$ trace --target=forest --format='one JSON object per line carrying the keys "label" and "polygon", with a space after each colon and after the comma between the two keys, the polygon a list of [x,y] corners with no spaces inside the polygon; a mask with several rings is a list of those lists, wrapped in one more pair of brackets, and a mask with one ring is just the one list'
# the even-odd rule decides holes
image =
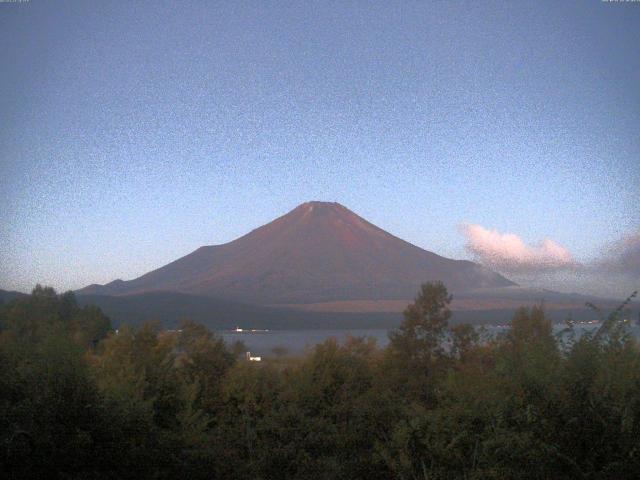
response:
{"label": "forest", "polygon": [[158,322],[115,329],[97,306],[79,306],[72,292],[57,294],[52,288],[37,286],[30,295],[0,305],[0,470],[4,478],[103,479],[512,479],[637,479],[640,475],[640,347],[623,315],[633,295],[616,310],[602,316],[598,329],[579,336],[569,319],[561,334],[555,334],[542,305],[515,310],[509,328],[500,336],[488,337],[472,325],[451,325],[450,296],[442,282],[425,283],[383,349],[367,338],[351,338],[343,344],[330,339],[301,356],[284,356],[257,363],[244,360],[242,345],[227,345],[213,331],[186,319],[178,330],[164,330]]}

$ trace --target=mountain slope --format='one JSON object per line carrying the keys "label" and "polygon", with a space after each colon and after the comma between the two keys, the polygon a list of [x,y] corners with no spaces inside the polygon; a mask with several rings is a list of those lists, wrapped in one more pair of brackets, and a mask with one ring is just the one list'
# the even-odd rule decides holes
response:
{"label": "mountain slope", "polygon": [[124,295],[163,290],[198,295],[206,295],[247,302],[270,304],[291,304],[356,299],[410,299],[415,295],[420,284],[429,280],[441,280],[454,292],[480,288],[510,286],[514,283],[494,272],[472,262],[447,259],[406,242],[384,231],[337,203],[311,202],[301,205],[287,214],[227,244],[202,247],[188,255],[131,281],[118,280],[104,286],[93,285],[81,290],[79,294]]}
{"label": "mountain slope", "polygon": [[[215,330],[228,330],[236,327],[279,330],[286,329],[386,329],[397,327],[402,320],[402,311],[408,302],[395,301],[399,307],[384,311],[355,309],[351,311],[316,311],[293,308],[277,308],[259,305],[251,305],[211,297],[159,291],[132,295],[114,296],[84,295],[76,297],[81,305],[98,305],[116,328],[123,324],[136,326],[150,320],[157,320],[166,328],[178,328],[182,320],[190,319]],[[481,324],[504,324],[509,322],[518,306],[539,303],[539,299],[517,292],[515,301],[501,297],[495,300],[471,297],[479,302],[467,303],[466,294],[461,303],[454,299],[452,324],[464,323]],[[594,320],[593,312],[585,308],[583,303],[556,295],[556,300],[554,304],[545,303],[547,318],[560,323],[569,316],[575,321]],[[608,311],[616,307],[616,303],[600,301],[598,305]],[[638,318],[638,306],[632,304],[630,318]]]}
{"label": "mountain slope", "polygon": [[247,304],[219,299],[214,297],[158,291],[140,294],[120,296],[78,295],[78,302],[82,305],[95,305],[100,307],[116,328],[123,324],[138,326],[147,321],[158,321],[166,328],[177,328],[184,319],[195,321],[215,330],[225,330],[234,329],[239,326],[246,329],[280,329],[383,328],[395,328],[401,322],[401,314],[397,312],[376,312],[372,313],[350,312],[312,312]]}
{"label": "mountain slope", "polygon": [[16,298],[19,298],[27,296],[27,294],[21,292],[13,291],[8,291],[0,289],[0,304],[5,303],[7,303]]}

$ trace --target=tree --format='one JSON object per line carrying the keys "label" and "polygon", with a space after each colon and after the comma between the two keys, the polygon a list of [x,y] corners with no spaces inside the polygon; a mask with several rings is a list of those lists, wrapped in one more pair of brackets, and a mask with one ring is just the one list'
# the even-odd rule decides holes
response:
{"label": "tree", "polygon": [[[86,310],[78,307],[72,292],[58,296],[53,289],[38,285],[30,296],[13,300],[0,309],[3,327],[0,335],[0,470],[14,478],[44,477],[53,478],[78,478],[99,470],[113,458],[104,449],[116,443],[111,440],[109,412],[102,408],[101,397],[86,360],[86,343],[77,341],[76,336],[83,334],[86,326]],[[91,309],[92,316],[108,323],[108,319],[97,309]],[[52,458],[56,464],[52,472]]]}
{"label": "tree", "polygon": [[479,336],[474,327],[468,324],[460,324],[451,328],[451,354],[463,362],[467,361],[473,349],[478,348]]}
{"label": "tree", "polygon": [[449,306],[452,299],[443,283],[439,282],[426,282],[421,286],[421,290],[414,302],[405,309],[403,322],[397,330],[390,333],[390,342],[388,350],[388,363],[391,370],[395,372],[397,382],[396,387],[409,390],[405,393],[416,396],[429,403],[434,402],[433,380],[445,362],[445,357],[442,343],[447,332],[448,322],[451,317]]}
{"label": "tree", "polygon": [[422,285],[420,293],[413,303],[408,306],[403,313],[405,319],[398,330],[390,334],[391,345],[396,351],[404,353],[410,360],[419,361],[430,358],[434,354],[441,351],[441,343],[447,327],[451,314],[449,307],[452,297],[442,282],[429,282]]}
{"label": "tree", "polygon": [[216,335],[205,327],[191,321],[184,321],[181,326],[177,340],[178,353],[177,362],[180,372],[187,383],[197,383],[196,405],[212,415],[219,406],[220,398],[220,387],[223,376],[231,366],[235,363],[236,355],[228,350],[222,338]]}

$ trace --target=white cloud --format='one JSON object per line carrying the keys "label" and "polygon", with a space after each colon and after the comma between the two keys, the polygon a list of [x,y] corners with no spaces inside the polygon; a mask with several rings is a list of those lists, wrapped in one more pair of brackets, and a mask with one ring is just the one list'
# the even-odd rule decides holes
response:
{"label": "white cloud", "polygon": [[463,233],[467,239],[466,249],[481,263],[498,270],[514,273],[545,272],[575,269],[580,266],[568,249],[550,239],[544,239],[537,245],[528,245],[518,235],[510,233],[502,233],[496,230],[491,230],[477,224],[468,224],[461,227]]}

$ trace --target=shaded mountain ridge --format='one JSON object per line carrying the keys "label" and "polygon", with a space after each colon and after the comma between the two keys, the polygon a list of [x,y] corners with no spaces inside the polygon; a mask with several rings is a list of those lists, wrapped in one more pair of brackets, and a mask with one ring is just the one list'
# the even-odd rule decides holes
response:
{"label": "shaded mountain ridge", "polygon": [[117,280],[105,285],[92,285],[81,290],[78,294],[127,295],[158,291],[167,291],[224,298],[237,301],[264,304],[298,304],[346,300],[388,300],[413,298],[421,283],[431,280],[442,280],[453,293],[475,289],[511,286],[515,284],[497,273],[470,261],[449,259],[422,249],[392,235],[367,221],[338,203],[309,202],[229,243],[202,247],[175,261],[130,281]]}

